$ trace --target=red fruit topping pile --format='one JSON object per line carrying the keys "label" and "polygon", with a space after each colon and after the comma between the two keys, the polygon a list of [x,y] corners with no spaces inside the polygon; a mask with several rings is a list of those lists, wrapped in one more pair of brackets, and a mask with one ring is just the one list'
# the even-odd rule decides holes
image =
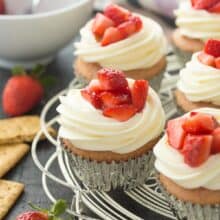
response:
{"label": "red fruit topping pile", "polygon": [[216,13],[220,13],[220,1],[218,0],[191,0],[192,7],[195,9],[202,10],[206,10],[210,12]]}
{"label": "red fruit topping pile", "polygon": [[212,115],[208,114],[195,112],[191,112],[189,117],[182,117],[178,118],[168,121],[167,128],[168,144],[169,142],[170,146],[178,150],[184,157],[184,162],[192,167],[197,167],[204,163],[208,159],[210,155],[220,153],[220,126],[217,121]]}
{"label": "red fruit topping pile", "polygon": [[144,80],[135,80],[132,88],[130,88],[123,72],[121,71],[105,68],[100,70],[97,74],[99,80],[92,80],[86,88],[81,90],[81,95],[96,108],[102,110],[104,116],[113,118],[119,121],[126,121],[138,112],[141,112],[145,106],[146,101],[148,93],[148,82]]}
{"label": "red fruit topping pile", "polygon": [[96,38],[101,40],[100,41],[102,46],[106,46],[113,43],[120,41],[140,31],[142,27],[142,22],[140,18],[140,17],[133,15],[130,11],[115,4],[109,4],[105,9],[103,15],[102,13],[98,13],[95,18],[92,27],[92,31]]}
{"label": "red fruit topping pile", "polygon": [[206,43],[204,49],[198,56],[199,61],[204,64],[215,68],[220,69],[220,40],[209,39]]}

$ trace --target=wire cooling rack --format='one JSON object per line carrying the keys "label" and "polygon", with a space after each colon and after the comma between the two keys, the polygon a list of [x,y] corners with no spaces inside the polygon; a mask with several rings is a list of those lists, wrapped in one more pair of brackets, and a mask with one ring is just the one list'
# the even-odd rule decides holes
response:
{"label": "wire cooling rack", "polygon": [[[90,191],[87,186],[82,183],[76,176],[76,170],[70,166],[69,160],[65,152],[61,148],[56,140],[47,132],[47,127],[55,125],[59,116],[55,116],[48,121],[46,121],[47,115],[51,109],[56,108],[56,104],[60,96],[66,94],[69,88],[81,88],[86,84],[78,79],[74,79],[70,84],[68,88],[60,92],[50,99],[43,109],[40,117],[41,119],[41,129],[36,136],[32,144],[32,156],[35,163],[42,173],[42,185],[46,195],[53,202],[57,201],[55,197],[48,186],[48,178],[57,183],[69,189],[73,196],[70,208],[66,211],[70,214],[82,220],[94,220],[95,218],[83,215],[82,212],[82,204],[85,205],[100,218],[108,220],[125,220],[129,219],[136,220],[143,219],[135,213],[129,210],[122,204],[114,199],[111,194],[100,191]],[[176,219],[167,202],[161,193],[155,179],[154,171],[152,171],[151,175],[148,179],[145,184],[130,191],[122,191],[120,192],[123,196],[133,200],[133,202],[145,208],[172,219]],[[175,86],[178,79],[178,74],[179,70],[182,66],[181,60],[170,50],[167,56],[168,64],[159,92],[158,92],[162,102],[167,118],[174,116],[178,112],[175,104],[173,100],[172,90]],[[37,154],[37,148],[39,145],[39,141],[42,134],[44,134],[48,140],[54,147],[54,152],[49,157],[45,165],[42,165]],[[55,164],[53,163],[58,163],[64,179],[60,179],[48,170]]]}

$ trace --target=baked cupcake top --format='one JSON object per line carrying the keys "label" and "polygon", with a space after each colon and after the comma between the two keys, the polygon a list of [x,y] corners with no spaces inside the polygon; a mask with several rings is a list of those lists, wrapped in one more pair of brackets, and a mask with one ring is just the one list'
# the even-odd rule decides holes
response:
{"label": "baked cupcake top", "polygon": [[190,189],[202,187],[212,190],[219,190],[220,188],[220,135],[220,128],[219,124],[220,120],[220,110],[212,108],[201,108],[189,113],[188,113],[181,117],[168,121],[165,135],[154,148],[154,153],[156,157],[155,166],[158,171],[182,187]]}
{"label": "baked cupcake top", "polygon": [[61,126],[59,130],[59,136],[72,142],[73,145],[81,149],[95,151],[109,151],[122,154],[134,151],[150,141],[158,137],[163,130],[165,122],[165,115],[158,96],[148,85],[148,82],[144,80],[138,80],[126,79],[123,72],[110,69],[102,69],[97,73],[98,79],[92,80],[86,88],[82,89],[71,89],[66,96],[60,97],[60,104],[57,109],[60,114],[59,122]]}
{"label": "baked cupcake top", "polygon": [[162,28],[154,21],[149,18],[131,12],[112,3],[111,5],[107,6],[103,13],[104,14],[98,13],[95,18],[88,22],[80,31],[81,37],[81,41],[75,44],[76,49],[75,54],[79,56],[84,62],[97,63],[104,67],[109,67],[125,71],[139,69],[143,69],[151,67],[162,59],[166,55],[167,43]]}
{"label": "baked cupcake top", "polygon": [[180,71],[180,78],[177,84],[177,88],[184,93],[188,100],[194,102],[208,102],[216,105],[220,105],[220,46],[220,40],[208,40],[203,51],[193,54],[191,61],[187,63],[185,68]]}
{"label": "baked cupcake top", "polygon": [[182,1],[179,7],[176,11],[175,9],[176,21],[176,25],[180,28],[181,34],[190,38],[197,39],[199,39],[205,41],[209,38],[213,38],[220,39],[220,4],[219,0],[208,0],[210,1],[204,0],[188,0],[186,1]]}

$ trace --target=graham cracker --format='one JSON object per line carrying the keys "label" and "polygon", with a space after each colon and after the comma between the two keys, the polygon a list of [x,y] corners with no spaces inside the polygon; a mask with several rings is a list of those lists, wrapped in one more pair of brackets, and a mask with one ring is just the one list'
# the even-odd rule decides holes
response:
{"label": "graham cracker", "polygon": [[[27,116],[17,117],[5,119],[0,120],[0,145],[5,144],[10,144],[28,142],[32,142],[32,141],[37,133],[40,129],[40,120],[39,116],[34,115],[32,116]],[[56,132],[52,127],[48,128],[49,133],[54,136],[56,135]],[[42,135],[41,140],[45,139],[44,135],[43,137]]]}
{"label": "graham cracker", "polygon": [[[11,169],[26,155],[30,148],[29,147],[27,144],[16,144],[12,145],[1,145],[0,148],[0,178],[3,176]],[[0,204],[0,210],[1,208],[1,202]],[[1,200],[1,196],[0,198]]]}
{"label": "graham cracker", "polygon": [[[152,67],[144,69],[139,69],[127,71],[124,71],[125,75],[130,78],[137,79],[144,79],[148,80],[161,73],[166,67],[167,62],[166,61],[166,57],[164,56],[154,65]],[[75,62],[73,67],[74,67],[76,75],[89,81],[95,78],[98,70],[102,69],[102,67],[97,63],[91,63],[85,62],[81,59],[78,57]]]}
{"label": "graham cracker", "polygon": [[23,191],[24,189],[24,185],[20,183],[9,181],[4,180],[0,180],[0,220],[4,220],[3,219],[6,215],[10,209],[14,204]]}

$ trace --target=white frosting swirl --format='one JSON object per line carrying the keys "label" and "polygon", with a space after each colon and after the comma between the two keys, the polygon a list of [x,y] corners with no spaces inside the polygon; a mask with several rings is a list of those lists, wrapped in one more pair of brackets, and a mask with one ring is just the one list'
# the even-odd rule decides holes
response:
{"label": "white frosting swirl", "polygon": [[[175,182],[177,184],[185,188],[192,189],[202,187],[212,190],[220,190],[220,154],[212,155],[208,158],[208,160],[199,167],[193,168],[184,163],[184,159],[182,154],[168,144],[167,135],[163,137],[154,148],[154,153],[156,157],[155,166],[158,171]],[[214,115],[220,123],[220,110],[212,108],[201,108],[202,109],[193,110],[199,112],[208,113]]]}
{"label": "white frosting swirl", "polygon": [[175,10],[175,14],[177,17],[176,21],[176,25],[180,28],[181,34],[190,38],[200,39],[204,41],[205,41],[210,38],[220,39],[220,14],[215,13],[211,13],[205,10],[197,10],[193,9],[189,0],[187,1],[183,1],[180,5],[179,9]]}
{"label": "white frosting swirl", "polygon": [[103,47],[96,40],[91,30],[93,20],[89,21],[80,31],[81,35],[81,41],[75,44],[76,50],[75,54],[79,56],[83,60],[87,62],[98,63],[103,67],[109,67],[126,71],[130,70],[147,68],[151,67],[159,61],[166,53],[167,43],[162,29],[157,23],[150,19],[146,17],[142,16],[138,14],[141,18],[143,22],[143,27],[140,31],[125,39],[121,41]]}
{"label": "white frosting swirl", "polygon": [[198,101],[206,102],[210,102],[216,105],[220,105],[220,69],[215,68],[204,64],[202,63],[198,60],[198,54],[200,53],[194,53],[191,60],[187,63],[185,68],[180,71],[180,78],[177,84],[177,88],[184,93],[188,100],[192,101],[193,102],[200,102]]}
{"label": "white frosting swirl", "polygon": [[[128,153],[134,151],[160,135],[163,130],[165,122],[165,115],[158,96],[153,89],[149,88],[149,93],[147,98],[145,107],[140,114],[138,113],[128,120],[124,122],[120,122],[114,119],[103,116],[101,111],[95,108],[81,96],[80,90],[74,89],[70,90],[66,96],[60,97],[61,104],[58,106],[57,111],[61,114],[59,122],[61,126],[59,130],[59,136],[67,139],[71,141],[73,145],[81,149],[95,151],[111,151],[117,153]],[[133,79],[128,81],[132,83]]]}

